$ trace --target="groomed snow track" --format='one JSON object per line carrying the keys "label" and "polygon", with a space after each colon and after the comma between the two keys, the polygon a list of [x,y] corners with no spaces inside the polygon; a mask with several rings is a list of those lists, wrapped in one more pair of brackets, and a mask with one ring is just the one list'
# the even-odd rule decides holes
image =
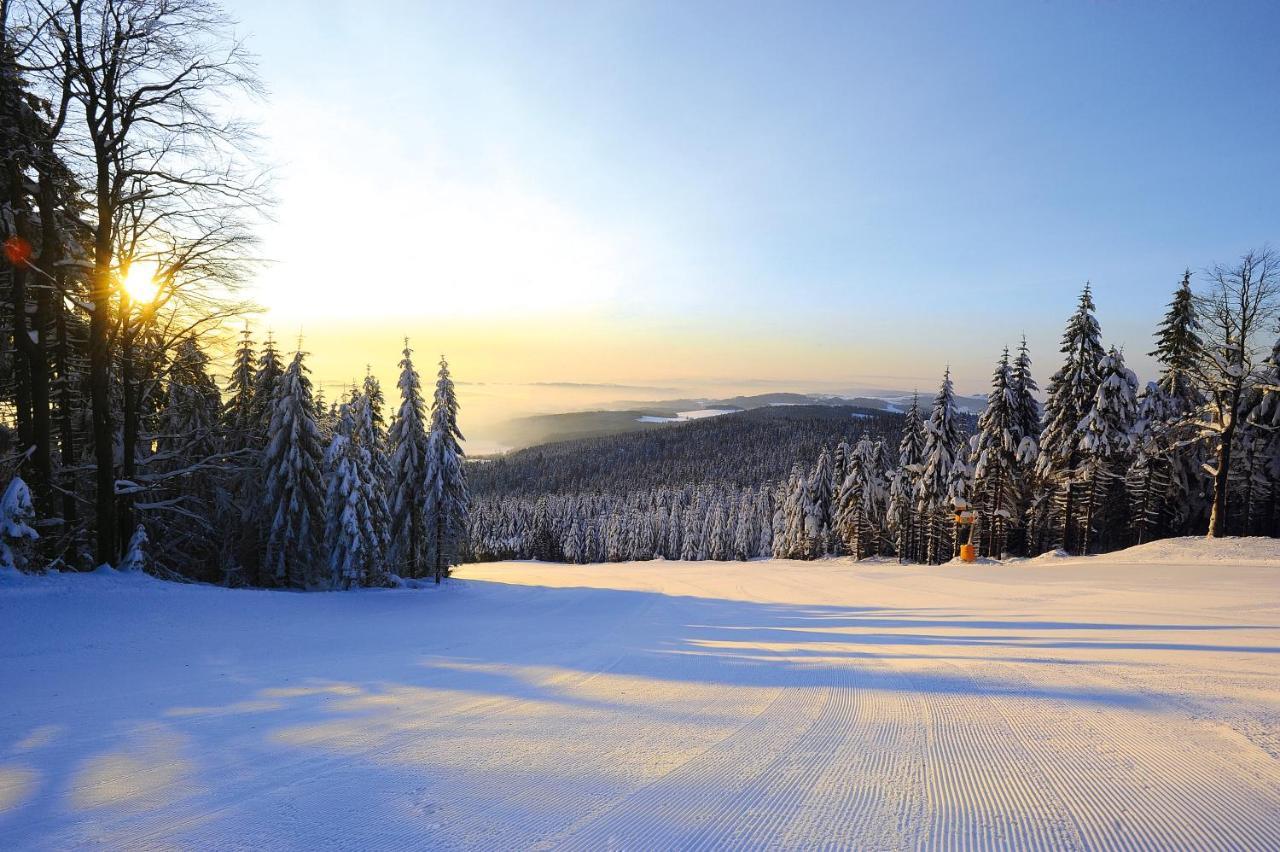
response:
{"label": "groomed snow track", "polygon": [[1048,559],[1001,565],[924,567],[878,562],[650,563],[590,567],[515,563],[469,566],[442,589],[320,594],[220,590],[110,574],[0,579],[0,848],[367,849],[1280,849],[1280,544],[1264,541],[1178,541],[1093,559]]}

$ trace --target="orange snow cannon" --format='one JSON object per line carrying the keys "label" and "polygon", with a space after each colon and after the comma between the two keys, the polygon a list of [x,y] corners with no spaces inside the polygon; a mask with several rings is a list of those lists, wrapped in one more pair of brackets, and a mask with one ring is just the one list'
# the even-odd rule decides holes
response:
{"label": "orange snow cannon", "polygon": [[976,560],[976,546],[972,544],[962,544],[960,548],[960,558],[963,563],[974,563]]}

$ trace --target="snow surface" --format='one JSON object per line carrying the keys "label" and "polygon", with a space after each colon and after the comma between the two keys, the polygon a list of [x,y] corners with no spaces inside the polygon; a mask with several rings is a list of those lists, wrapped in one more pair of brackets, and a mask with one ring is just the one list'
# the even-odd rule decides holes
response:
{"label": "snow surface", "polygon": [[467,566],[443,588],[305,594],[177,585],[111,571],[32,578],[0,571],[0,849],[31,848],[576,848],[1164,848],[1275,849],[1280,829],[1280,542],[1247,539],[1216,544],[1181,539],[1103,557],[933,568],[878,562],[651,563],[583,566],[512,563]]}

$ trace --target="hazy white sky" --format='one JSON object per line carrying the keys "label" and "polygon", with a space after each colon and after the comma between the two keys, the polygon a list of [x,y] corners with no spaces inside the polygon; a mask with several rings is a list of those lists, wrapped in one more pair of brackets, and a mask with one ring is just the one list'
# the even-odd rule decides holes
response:
{"label": "hazy white sky", "polygon": [[404,333],[423,354],[423,373],[442,350],[462,380],[491,383],[565,381],[718,388],[771,380],[799,391],[864,386],[931,388],[948,362],[966,391],[981,390],[1001,346],[1027,333],[1042,377],[1054,367],[1058,334],[1085,278],[1094,281],[1104,334],[1146,372],[1150,334],[1184,267],[1199,268],[1279,236],[1276,94],[1280,8],[1271,3],[1161,4],[627,2],[230,2],[272,97],[262,114],[268,154],[279,166],[279,207],[263,248],[273,261],[256,284],[270,326],[289,342],[304,328],[318,377],[330,383],[361,372],[368,360],[390,381]]}

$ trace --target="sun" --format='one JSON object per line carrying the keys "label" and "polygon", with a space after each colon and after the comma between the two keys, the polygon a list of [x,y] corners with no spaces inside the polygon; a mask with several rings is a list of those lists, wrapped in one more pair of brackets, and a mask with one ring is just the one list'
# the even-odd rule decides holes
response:
{"label": "sun", "polygon": [[123,282],[124,288],[132,301],[143,303],[153,302],[159,293],[159,267],[154,261],[133,261],[128,267]]}

